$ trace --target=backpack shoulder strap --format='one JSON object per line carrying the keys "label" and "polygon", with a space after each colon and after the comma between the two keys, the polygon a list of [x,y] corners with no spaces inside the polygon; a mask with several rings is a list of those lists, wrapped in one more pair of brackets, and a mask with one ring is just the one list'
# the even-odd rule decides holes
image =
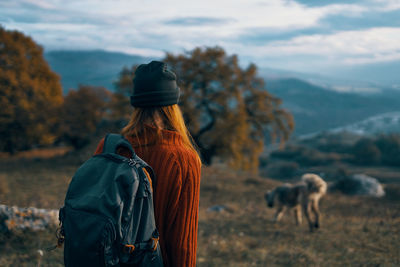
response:
{"label": "backpack shoulder strap", "polygon": [[127,149],[131,152],[132,157],[136,156],[135,155],[134,151],[131,144],[122,135],[118,134],[107,134],[104,141],[104,145],[102,153],[116,153],[118,147],[123,147]]}
{"label": "backpack shoulder strap", "polygon": [[150,181],[152,187],[155,191],[157,185],[157,181],[156,176],[153,169],[142,159],[136,155],[135,160],[138,162],[142,165],[146,175]]}

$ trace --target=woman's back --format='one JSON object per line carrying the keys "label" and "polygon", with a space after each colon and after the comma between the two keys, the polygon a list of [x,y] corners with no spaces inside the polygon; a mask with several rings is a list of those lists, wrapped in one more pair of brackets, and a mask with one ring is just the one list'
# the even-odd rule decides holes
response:
{"label": "woman's back", "polygon": [[[158,135],[158,130],[154,127],[146,125],[146,139],[140,136],[136,137],[127,137],[134,149],[136,154],[145,161],[152,167],[155,174],[157,183],[154,192],[154,207],[156,224],[160,234],[160,243],[165,266],[195,266],[196,262],[197,237],[198,215],[200,181],[201,163],[196,154],[185,146],[179,133],[174,131],[165,130],[161,130],[161,139]],[[104,140],[102,140],[94,154],[102,153]],[[121,151],[121,155],[130,156],[125,151]]]}
{"label": "woman's back", "polygon": [[[127,138],[132,144],[138,156],[147,162],[153,169],[156,176],[157,186],[154,193],[154,202],[156,222],[160,233],[160,241],[164,259],[170,266],[195,266],[197,241],[197,230],[201,165],[196,154],[184,146],[181,137],[177,132],[165,130],[161,130],[162,138],[160,143],[152,144],[149,140],[147,144],[143,140],[139,143],[131,138]],[[157,129],[153,128],[148,131],[155,133]]]}
{"label": "woman's back", "polygon": [[[166,63],[153,61],[148,64],[142,64],[136,69],[133,81],[133,94],[131,98],[131,104],[135,109],[127,126],[122,129],[122,134],[131,142],[136,154],[149,164],[153,169],[156,176],[156,185],[154,189],[154,208],[156,224],[160,234],[160,242],[165,266],[187,267],[196,266],[197,235],[201,162],[192,140],[185,124],[182,114],[178,105],[180,90],[176,83],[176,75],[167,69]],[[103,141],[98,146],[96,153],[102,151]]]}

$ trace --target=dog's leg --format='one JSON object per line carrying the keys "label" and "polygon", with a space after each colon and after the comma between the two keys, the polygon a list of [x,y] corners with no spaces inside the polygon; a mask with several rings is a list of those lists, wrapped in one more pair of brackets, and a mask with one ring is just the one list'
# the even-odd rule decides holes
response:
{"label": "dog's leg", "polygon": [[315,228],[319,228],[320,226],[320,214],[318,202],[319,199],[315,199],[312,201],[312,205],[311,205],[313,213],[314,213],[315,217],[315,225],[314,223]]}
{"label": "dog's leg", "polygon": [[311,203],[309,201],[305,201],[303,204],[303,209],[304,213],[309,225],[310,232],[312,232],[314,228],[314,224],[313,224],[311,219],[310,217],[311,207]]}
{"label": "dog's leg", "polygon": [[294,208],[294,212],[296,223],[296,225],[298,225],[302,224],[302,217],[301,206],[299,205]]}
{"label": "dog's leg", "polygon": [[274,217],[274,222],[279,222],[281,219],[284,213],[285,209],[285,207],[283,206],[279,206],[281,207],[278,207]]}

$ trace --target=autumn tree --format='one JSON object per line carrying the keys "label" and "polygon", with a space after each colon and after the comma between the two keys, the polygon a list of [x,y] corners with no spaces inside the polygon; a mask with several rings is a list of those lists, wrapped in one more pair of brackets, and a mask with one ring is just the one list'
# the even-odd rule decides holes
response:
{"label": "autumn tree", "polygon": [[[209,164],[215,156],[227,160],[238,169],[250,169],[255,170],[258,166],[258,159],[264,147],[265,140],[282,141],[287,140],[294,127],[293,119],[290,113],[280,107],[281,100],[269,94],[265,87],[264,80],[257,75],[257,67],[251,63],[246,69],[239,66],[237,55],[229,55],[220,47],[212,48],[198,48],[180,55],[167,54],[164,60],[177,75],[178,79],[178,84],[181,90],[180,105],[190,132],[201,152],[203,160]],[[121,73],[119,82],[115,83],[119,89],[132,90],[132,74],[135,69],[135,65],[130,69],[125,68]]]}
{"label": "autumn tree", "polygon": [[16,151],[29,148],[33,145],[38,145],[51,144],[56,138],[54,126],[58,119],[55,110],[61,105],[63,100],[61,87],[58,76],[51,70],[48,64],[43,57],[43,49],[29,37],[18,31],[10,31],[6,30],[0,26],[0,140],[0,150],[12,153]]}
{"label": "autumn tree", "polygon": [[286,141],[294,127],[292,115],[280,107],[281,101],[267,92],[263,79],[257,75],[257,67],[252,63],[246,68],[241,68],[236,55],[229,55],[220,47],[214,48],[198,48],[180,55],[167,54],[165,60],[177,74],[181,91],[180,104],[192,135],[200,149],[205,163],[210,163],[213,157],[217,156],[229,159],[232,165],[241,169],[256,169],[258,165],[258,158],[264,148],[264,144],[267,134],[273,140]]}
{"label": "autumn tree", "polygon": [[130,95],[132,95],[133,86],[133,82],[132,80],[134,72],[137,66],[132,66],[131,68],[125,67],[122,70],[119,74],[118,80],[114,83],[115,89],[114,93],[112,94],[111,99],[109,105],[110,112],[109,116],[111,120],[124,122],[128,121],[132,112],[132,108],[130,104]]}
{"label": "autumn tree", "polygon": [[78,90],[70,90],[66,96],[60,114],[61,120],[59,130],[61,135],[61,139],[72,146],[77,149],[81,148],[89,143],[90,139],[96,131],[98,126],[106,112],[110,97],[110,92],[102,87],[85,86],[81,85]]}

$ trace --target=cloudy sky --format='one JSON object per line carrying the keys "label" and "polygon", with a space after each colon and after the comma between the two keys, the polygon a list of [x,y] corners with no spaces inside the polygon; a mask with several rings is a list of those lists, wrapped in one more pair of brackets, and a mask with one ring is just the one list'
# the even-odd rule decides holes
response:
{"label": "cloudy sky", "polygon": [[0,24],[7,29],[17,29],[31,36],[47,50],[72,49],[103,49],[147,56],[162,57],[165,51],[179,53],[200,46],[221,46],[231,53],[238,54],[242,63],[253,62],[260,66],[307,72],[326,73],[334,69],[400,62],[400,0],[267,0],[208,0],[196,1],[172,0],[168,1],[156,0],[116,0],[112,1],[100,0],[14,0],[10,1],[0,0]]}

